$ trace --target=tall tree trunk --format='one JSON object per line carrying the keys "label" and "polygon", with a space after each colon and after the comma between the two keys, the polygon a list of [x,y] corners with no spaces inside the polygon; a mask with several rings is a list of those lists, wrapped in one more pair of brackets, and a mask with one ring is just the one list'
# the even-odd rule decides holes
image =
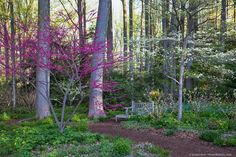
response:
{"label": "tall tree trunk", "polygon": [[12,100],[13,108],[17,107],[16,106],[16,74],[15,57],[15,26],[14,9],[13,0],[11,0],[9,1],[10,11],[10,17],[11,21],[10,25],[11,31],[11,53],[12,67],[11,65],[12,73]]}
{"label": "tall tree trunk", "polygon": [[234,30],[236,30],[236,1],[234,1],[233,4],[233,8],[234,12],[233,10],[234,15],[233,13],[234,25]]}
{"label": "tall tree trunk", "polygon": [[182,53],[181,58],[180,65],[180,69],[179,84],[179,95],[178,104],[179,102],[178,107],[178,120],[180,121],[182,120],[183,106],[183,90],[184,74],[184,67],[185,69],[184,64],[184,58]]}
{"label": "tall tree trunk", "polygon": [[129,43],[130,41],[129,46],[129,61],[130,67],[129,65],[129,70],[132,76],[133,76],[134,65],[133,62],[133,0],[129,0]]}
{"label": "tall tree trunk", "polygon": [[220,40],[224,48],[225,40],[226,35],[225,35],[227,27],[226,24],[226,0],[222,0],[221,3],[221,33]]}
{"label": "tall tree trunk", "polygon": [[9,79],[9,73],[10,75],[9,69],[10,71],[9,62],[9,47],[10,49],[9,42],[9,34],[8,32],[6,20],[4,20],[3,28],[4,30],[4,41],[5,57],[5,74],[7,82]]}
{"label": "tall tree trunk", "polygon": [[[170,73],[172,78],[176,78],[176,63],[175,54],[175,50],[172,49],[176,47],[176,41],[171,41],[170,46],[171,50],[170,59]],[[176,14],[173,10],[172,8],[171,18],[171,22],[170,29],[171,35],[173,38],[177,38],[178,28],[179,24],[178,23],[178,19],[177,21],[178,16]],[[173,79],[171,82],[171,94],[174,95],[176,94],[176,83]],[[177,9],[178,5],[176,0],[172,0],[172,7],[176,9]]]}
{"label": "tall tree trunk", "polygon": [[218,5],[218,0],[215,0],[216,9],[215,14],[215,30],[219,29],[218,28],[218,7],[217,3]]}
{"label": "tall tree trunk", "polygon": [[[179,82],[179,88],[178,105],[178,120],[180,121],[182,120],[183,108],[183,98],[184,78],[185,63],[184,62],[184,55],[182,51],[180,58],[180,65]],[[181,39],[180,46],[182,49],[183,50],[187,48],[188,38],[186,37],[185,39],[185,15],[181,15],[180,19],[180,23]],[[182,11],[185,9],[185,5],[182,1],[181,3],[181,9]]]}
{"label": "tall tree trunk", "polygon": [[112,72],[113,66],[113,19],[112,6],[112,2],[111,0],[110,11],[108,23],[107,38],[107,58],[108,62],[110,65],[109,69],[108,67],[109,77],[110,77]]}
{"label": "tall tree trunk", "polygon": [[49,89],[50,85],[50,72],[47,66],[48,64],[48,53],[50,53],[50,44],[48,40],[50,40],[50,0],[38,0],[39,21],[38,23],[39,27],[38,34],[38,47],[39,45],[38,62],[36,76],[36,99],[37,115],[39,119],[42,119],[47,117],[50,116],[50,110],[49,106],[50,100],[50,93]]}
{"label": "tall tree trunk", "polygon": [[140,28],[141,26],[140,35],[140,53],[138,57],[139,57],[140,66],[139,67],[139,71],[142,72],[143,68],[143,56],[142,58],[143,52],[143,45],[144,47],[143,38],[143,24],[144,10],[144,1],[142,0],[141,4],[142,2],[141,9],[141,24]]}
{"label": "tall tree trunk", "polygon": [[[169,8],[169,2],[168,0],[164,0],[163,2],[162,0],[162,30],[164,39],[163,40],[162,45],[164,53],[164,63],[163,67],[164,75],[166,76],[170,75],[170,63],[169,40],[168,41],[167,37],[169,33],[169,20],[168,16]],[[164,85],[164,92],[166,95],[170,93],[170,85],[169,80],[167,83],[167,77],[165,77]]]}
{"label": "tall tree trunk", "polygon": [[[196,32],[197,32],[198,28],[198,18],[197,13],[195,16],[195,14],[197,10],[198,3],[195,2],[197,1],[191,1],[189,4],[189,12],[190,14],[187,19],[187,36],[189,36],[191,41],[192,39],[193,41],[193,37]],[[186,79],[186,89],[190,89],[189,90],[193,89],[193,85],[194,81],[193,78],[189,77],[187,78]],[[193,60],[190,60],[187,64],[187,70],[190,71],[193,63]],[[188,48],[192,48],[194,46],[192,42],[190,43],[188,43]]]}
{"label": "tall tree trunk", "polygon": [[127,58],[128,54],[127,55],[128,51],[127,53],[128,49],[128,40],[127,25],[127,13],[126,0],[120,0],[122,1],[123,9],[123,41],[124,45],[123,50],[125,60],[124,61],[124,68],[123,66],[124,75],[127,71],[127,60],[126,62]]}
{"label": "tall tree trunk", "polygon": [[83,0],[79,0],[77,1],[78,13],[79,28],[79,39],[80,37],[79,43],[80,41],[79,45],[80,43],[80,47],[81,49],[84,45],[84,33],[83,18]]}
{"label": "tall tree trunk", "polygon": [[86,43],[87,27],[87,23],[86,14],[86,7],[87,9],[86,4],[86,0],[83,0],[83,24],[84,32],[83,30],[84,39],[84,43]]}
{"label": "tall tree trunk", "polygon": [[149,71],[149,51],[148,53],[149,47],[150,31],[150,11],[149,13],[150,9],[149,11],[150,5],[149,7],[150,3],[150,0],[145,0],[145,5],[144,3],[145,7],[144,5],[145,9],[145,67],[146,71]]}
{"label": "tall tree trunk", "polygon": [[[104,56],[106,49],[107,48],[103,47],[99,49],[99,53],[97,52],[93,54],[92,59],[92,67],[97,69],[92,72],[91,77],[90,87],[91,91],[90,91],[89,112],[89,117],[101,117],[105,116],[105,114],[103,106],[103,89],[101,88],[103,85],[103,67],[100,66],[104,63]],[[98,16],[97,20],[96,29],[96,33],[94,41],[96,47],[96,44],[101,45],[101,43],[105,43],[107,35],[107,31],[109,16],[110,7],[111,3],[111,0],[99,0]]]}

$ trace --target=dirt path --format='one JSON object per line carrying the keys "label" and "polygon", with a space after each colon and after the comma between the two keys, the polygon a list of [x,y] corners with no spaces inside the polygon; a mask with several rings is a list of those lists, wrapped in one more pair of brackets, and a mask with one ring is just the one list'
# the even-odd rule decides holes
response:
{"label": "dirt path", "polygon": [[113,137],[116,136],[120,136],[128,138],[136,142],[149,142],[158,145],[171,151],[172,157],[188,157],[192,156],[199,157],[205,156],[203,157],[236,157],[236,148],[225,148],[214,146],[210,143],[199,140],[198,138],[190,135],[189,136],[185,134],[179,134],[175,136],[168,137],[164,135],[163,136],[162,130],[131,130],[125,129],[121,127],[120,123],[116,123],[111,121],[107,122],[97,123],[91,123],[89,127],[90,131],[105,134]]}

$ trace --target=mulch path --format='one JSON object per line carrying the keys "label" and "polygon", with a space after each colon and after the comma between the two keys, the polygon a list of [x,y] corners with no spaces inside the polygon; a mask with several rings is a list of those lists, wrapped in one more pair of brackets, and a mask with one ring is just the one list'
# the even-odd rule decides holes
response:
{"label": "mulch path", "polygon": [[128,138],[136,142],[136,143],[145,142],[149,142],[167,149],[171,151],[171,156],[174,157],[203,157],[201,156],[208,157],[236,157],[236,148],[226,147],[221,147],[215,146],[211,143],[200,140],[199,140],[197,136],[191,133],[187,133],[181,132],[174,136],[165,136],[162,129],[157,130],[155,129],[136,130],[123,128],[119,122],[117,123],[113,121],[106,121],[108,122],[92,123],[89,126],[90,131],[93,132],[100,133],[108,135],[112,137],[119,136]]}

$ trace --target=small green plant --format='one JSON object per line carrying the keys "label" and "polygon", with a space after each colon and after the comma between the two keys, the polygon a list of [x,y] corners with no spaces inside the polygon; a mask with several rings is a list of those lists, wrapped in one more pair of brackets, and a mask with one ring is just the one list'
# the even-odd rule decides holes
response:
{"label": "small green plant", "polygon": [[170,152],[167,150],[161,148],[157,146],[152,145],[148,148],[148,152],[154,154],[156,154],[161,157],[169,157],[170,156]]}
{"label": "small green plant", "polygon": [[211,130],[228,130],[229,126],[229,124],[227,120],[223,120],[214,118],[212,118],[208,120],[207,124],[207,128]]}
{"label": "small green plant", "polygon": [[211,142],[215,141],[214,140],[219,138],[220,136],[220,134],[216,131],[205,131],[203,132],[202,132],[199,138],[206,141]]}
{"label": "small green plant", "polygon": [[164,135],[168,136],[172,136],[175,135],[177,130],[175,129],[165,129],[164,131]]}
{"label": "small green plant", "polygon": [[122,156],[129,155],[132,149],[132,145],[131,141],[127,140],[129,139],[117,138],[114,142],[113,147],[112,149],[114,154],[118,156]]}
{"label": "small green plant", "polygon": [[0,117],[0,121],[7,121],[11,119],[9,115],[5,112],[1,114]]}
{"label": "small green plant", "polygon": [[80,115],[76,114],[74,115],[73,116],[71,120],[73,122],[79,122],[81,119]]}
{"label": "small green plant", "polygon": [[121,123],[124,128],[129,129],[146,129],[151,127],[152,126],[148,124],[143,122],[131,121],[125,121]]}
{"label": "small green plant", "polygon": [[100,148],[100,155],[103,157],[110,157],[112,153],[112,149],[111,148],[113,147],[113,143],[106,139],[107,140],[103,140],[101,143]]}
{"label": "small green plant", "polygon": [[78,122],[77,123],[77,130],[83,132],[87,131],[88,129],[88,120],[87,119],[83,119]]}
{"label": "small green plant", "polygon": [[229,131],[230,130],[236,131],[236,121],[234,120],[230,120],[228,123],[229,126],[228,127]]}
{"label": "small green plant", "polygon": [[221,146],[225,146],[236,147],[236,136],[231,136],[233,137],[226,138],[220,137],[214,140],[213,143],[216,145]]}

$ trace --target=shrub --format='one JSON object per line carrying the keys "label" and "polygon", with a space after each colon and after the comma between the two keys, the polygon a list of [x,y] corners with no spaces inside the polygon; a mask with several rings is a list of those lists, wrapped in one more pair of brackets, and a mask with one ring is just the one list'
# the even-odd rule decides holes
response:
{"label": "shrub", "polygon": [[76,114],[74,115],[73,116],[71,120],[73,122],[79,122],[81,119],[80,115]]}
{"label": "shrub", "polygon": [[205,131],[201,133],[200,138],[201,139],[209,142],[213,142],[214,140],[219,138],[220,136],[220,134],[216,131]]}
{"label": "shrub", "polygon": [[1,114],[0,117],[0,121],[7,121],[11,119],[9,115],[5,112]]}
{"label": "shrub", "polygon": [[164,131],[164,135],[168,136],[172,136],[175,135],[176,131],[176,129],[165,129]]}
{"label": "shrub", "polygon": [[77,127],[78,131],[83,132],[87,131],[88,129],[88,120],[86,119],[82,119],[84,120],[80,120],[77,124]]}
{"label": "shrub", "polygon": [[171,129],[176,129],[179,124],[179,122],[176,118],[169,116],[167,118],[166,116],[163,120],[163,124],[166,128]]}
{"label": "shrub", "polygon": [[115,140],[113,146],[112,151],[113,149],[113,153],[118,156],[122,156],[129,155],[132,149],[132,145],[131,141],[127,140],[128,139],[119,138]]}
{"label": "shrub", "polygon": [[207,128],[211,130],[228,130],[229,124],[228,126],[228,121],[224,120],[214,119],[216,118],[212,118],[208,120],[207,123]]}
{"label": "shrub", "polygon": [[207,121],[207,128],[211,130],[217,130],[218,128],[218,122],[217,124],[216,120],[213,120],[211,119]]}
{"label": "shrub", "polygon": [[228,129],[231,130],[236,131],[236,121],[234,120],[229,120],[228,125]]}
{"label": "shrub", "polygon": [[[10,143],[13,141],[5,141],[7,142],[0,143],[0,156],[7,156],[8,154],[12,154],[15,150],[14,149],[14,145]],[[1,141],[2,141],[1,137],[0,140]]]}
{"label": "shrub", "polygon": [[146,129],[151,127],[152,126],[146,123],[134,121],[125,121],[121,123],[123,127],[125,127],[127,129]]}
{"label": "shrub", "polygon": [[100,155],[103,157],[110,157],[112,153],[112,149],[111,149],[113,145],[112,142],[111,142],[108,140],[104,140],[101,142],[100,149]]}
{"label": "shrub", "polygon": [[170,152],[167,150],[160,148],[161,147],[151,145],[148,149],[148,152],[154,154],[156,154],[161,157],[169,157],[170,156]]}
{"label": "shrub", "polygon": [[221,137],[214,140],[214,144],[220,146],[230,146],[235,147],[236,145],[236,136],[232,136],[234,137],[226,138]]}

